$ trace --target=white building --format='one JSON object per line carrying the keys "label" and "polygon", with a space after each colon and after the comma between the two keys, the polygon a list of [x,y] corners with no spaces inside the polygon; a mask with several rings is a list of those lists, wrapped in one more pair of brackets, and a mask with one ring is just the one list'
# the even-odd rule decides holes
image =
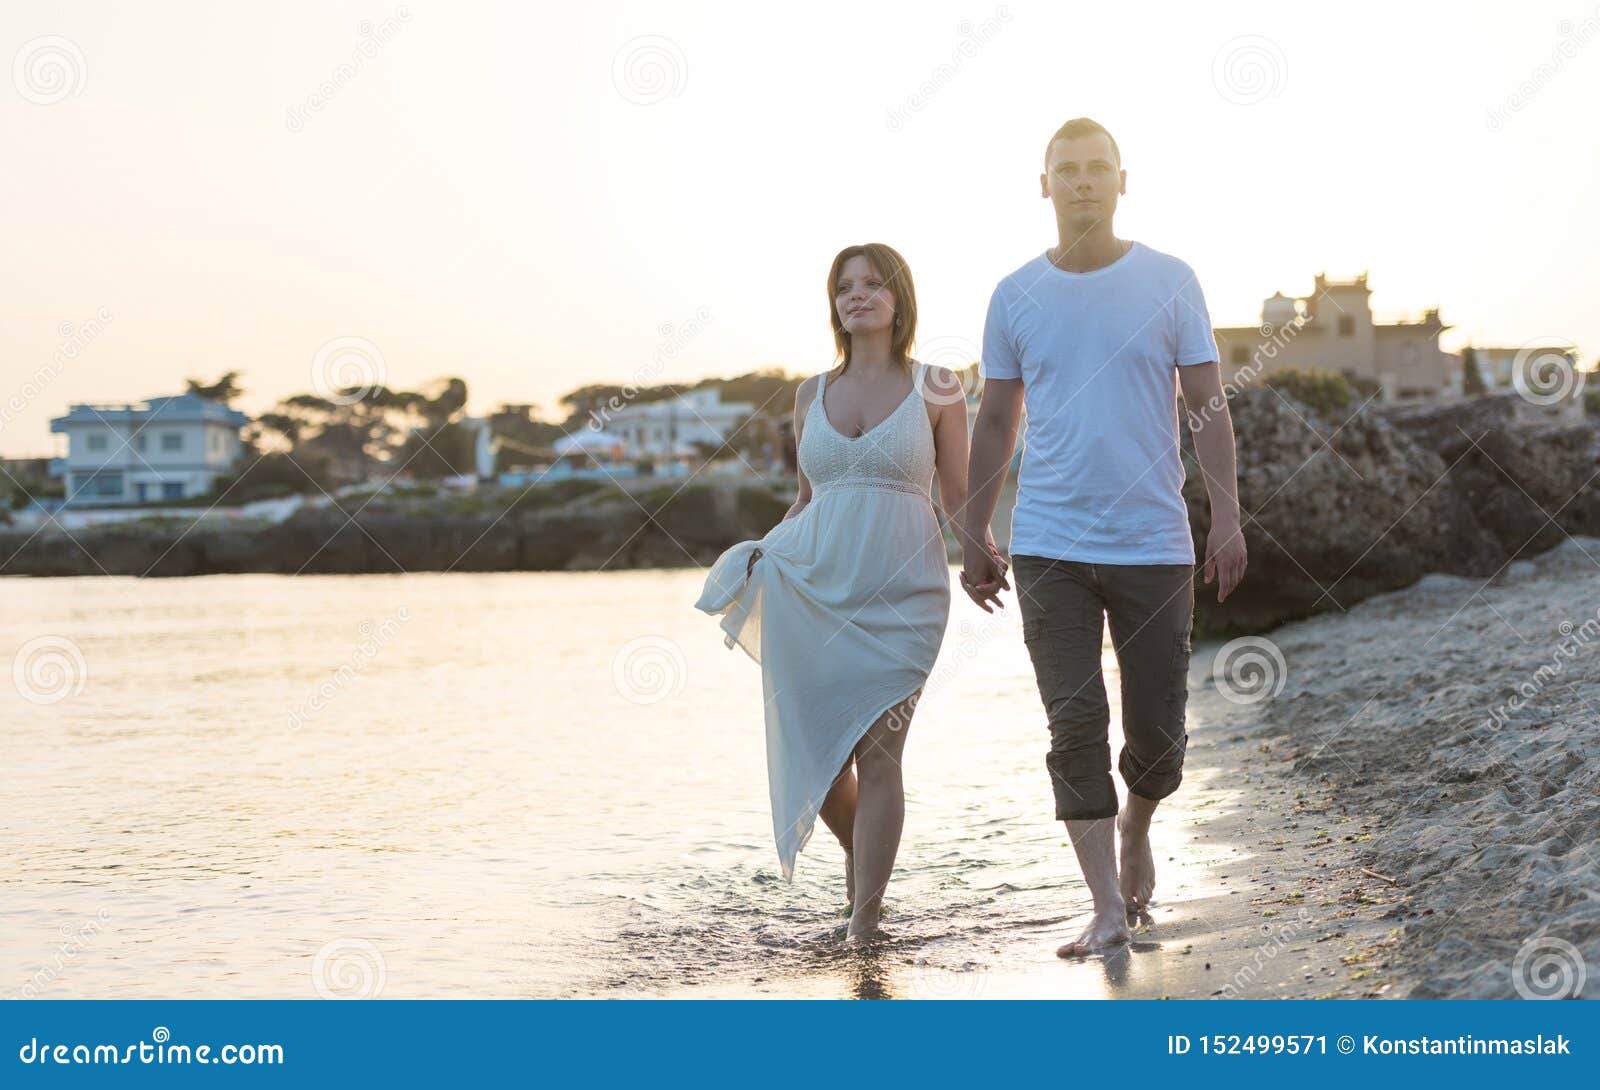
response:
{"label": "white building", "polygon": [[623,440],[630,457],[670,457],[693,454],[695,442],[721,444],[749,417],[755,407],[747,403],[722,403],[718,389],[708,388],[689,392],[673,400],[627,405],[607,413],[605,430]]}
{"label": "white building", "polygon": [[249,416],[191,393],[176,396],[153,398],[141,404],[104,405],[72,404],[67,415],[51,420],[51,432],[64,433],[68,440],[68,455],[59,461],[67,504],[112,504],[184,499],[209,492],[217,476],[231,469],[241,454],[240,428],[249,423]]}
{"label": "white building", "polygon": [[1521,400],[1514,403],[1517,418],[1525,421],[1569,424],[1582,422],[1584,416],[1583,391],[1590,375],[1580,369],[1577,349],[1535,344],[1519,347],[1471,347],[1479,374],[1489,392],[1517,391]]}

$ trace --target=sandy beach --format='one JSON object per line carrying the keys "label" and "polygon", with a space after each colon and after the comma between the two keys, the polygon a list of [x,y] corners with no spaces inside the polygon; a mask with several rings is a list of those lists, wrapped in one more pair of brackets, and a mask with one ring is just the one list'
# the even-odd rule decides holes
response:
{"label": "sandy beach", "polygon": [[1386,923],[1393,933],[1350,926],[1347,982],[1368,986],[1364,993],[1420,998],[1513,998],[1522,993],[1595,995],[1594,965],[1600,960],[1600,868],[1594,840],[1600,813],[1596,759],[1600,749],[1600,540],[1576,537],[1535,559],[1512,564],[1493,582],[1438,575],[1338,613],[1289,624],[1227,655],[1238,667],[1233,684],[1212,687],[1208,700],[1232,690],[1237,734],[1226,744],[1256,748],[1262,757],[1247,764],[1222,750],[1196,751],[1197,764],[1252,769],[1253,799],[1268,804],[1249,827],[1284,821],[1283,798],[1294,799],[1283,835],[1292,874],[1320,873],[1360,920]]}

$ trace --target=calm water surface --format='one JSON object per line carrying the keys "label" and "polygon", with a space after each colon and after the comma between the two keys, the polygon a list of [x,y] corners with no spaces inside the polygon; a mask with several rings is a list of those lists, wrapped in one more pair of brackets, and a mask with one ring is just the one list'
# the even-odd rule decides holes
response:
{"label": "calm water surface", "polygon": [[[820,823],[790,885],[780,878],[770,832],[758,666],[723,644],[714,620],[691,610],[703,575],[685,572],[5,580],[0,642],[14,675],[0,690],[3,931],[0,935],[0,995],[54,997],[393,997],[1098,995],[1109,987],[1104,971],[1057,963],[1050,953],[1088,907],[1047,788],[1045,726],[1014,607],[995,620],[956,598],[939,666],[913,723],[906,753],[907,824],[885,925],[893,939],[870,959],[843,951],[843,855]],[[1117,676],[1108,653],[1107,678],[1115,721]]]}

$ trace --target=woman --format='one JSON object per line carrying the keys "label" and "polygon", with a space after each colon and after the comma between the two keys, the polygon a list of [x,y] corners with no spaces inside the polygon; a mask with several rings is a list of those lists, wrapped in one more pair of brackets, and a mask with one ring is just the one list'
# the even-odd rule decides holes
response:
{"label": "woman", "polygon": [[901,757],[913,709],[935,661],[948,618],[950,591],[946,550],[930,496],[935,472],[950,525],[966,500],[967,425],[965,399],[956,375],[910,359],[917,314],[912,278],[901,255],[883,243],[849,246],[835,257],[827,280],[838,365],[804,381],[797,390],[793,421],[799,464],[798,497],[781,522],[759,541],[742,542],[723,554],[711,570],[696,608],[720,616],[728,646],[741,645],[762,667],[770,793],[779,860],[787,878],[819,815],[844,849],[850,916],[846,941],[860,942],[877,932],[883,894],[898,850],[904,815]]}

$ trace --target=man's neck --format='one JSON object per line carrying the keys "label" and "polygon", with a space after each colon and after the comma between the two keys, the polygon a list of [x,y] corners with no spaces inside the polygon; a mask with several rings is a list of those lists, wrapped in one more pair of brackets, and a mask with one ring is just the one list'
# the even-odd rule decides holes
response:
{"label": "man's neck", "polygon": [[1100,228],[1076,235],[1068,230],[1062,230],[1057,246],[1048,251],[1049,260],[1058,268],[1070,272],[1091,272],[1111,264],[1124,255],[1131,248],[1132,242],[1115,238],[1109,223]]}

